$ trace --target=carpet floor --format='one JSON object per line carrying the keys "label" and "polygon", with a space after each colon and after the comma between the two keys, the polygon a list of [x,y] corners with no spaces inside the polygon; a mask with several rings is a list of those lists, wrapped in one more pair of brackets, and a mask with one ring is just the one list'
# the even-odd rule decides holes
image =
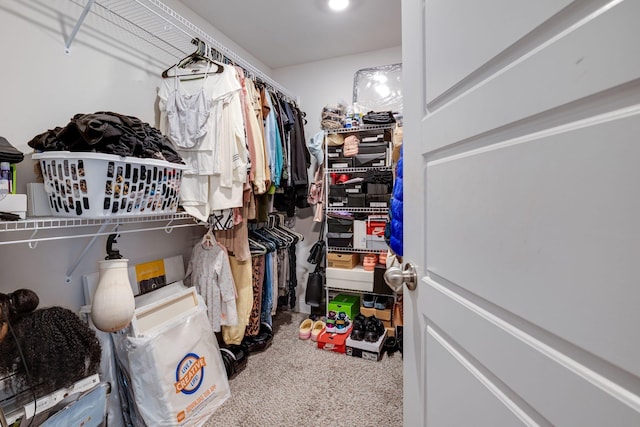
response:
{"label": "carpet floor", "polygon": [[289,312],[279,312],[273,322],[274,336],[272,345],[263,352],[250,354],[246,368],[236,377],[230,381],[231,396],[211,417],[204,426],[266,426],[270,427],[329,426],[382,426],[389,427],[402,426],[402,357],[398,351],[390,356],[385,354],[380,362],[376,362],[318,349],[315,342],[298,339],[298,325],[306,318],[305,314]]}

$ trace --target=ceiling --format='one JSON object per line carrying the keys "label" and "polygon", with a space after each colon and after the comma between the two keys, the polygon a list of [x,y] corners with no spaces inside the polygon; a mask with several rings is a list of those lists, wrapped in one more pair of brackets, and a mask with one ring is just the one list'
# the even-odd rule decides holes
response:
{"label": "ceiling", "polygon": [[328,0],[278,0],[274,1],[254,0],[214,1],[208,0],[180,0],[186,5],[240,46],[272,69],[386,48],[401,46],[401,25],[400,0],[352,0],[348,10],[339,13],[330,11],[326,4]]}

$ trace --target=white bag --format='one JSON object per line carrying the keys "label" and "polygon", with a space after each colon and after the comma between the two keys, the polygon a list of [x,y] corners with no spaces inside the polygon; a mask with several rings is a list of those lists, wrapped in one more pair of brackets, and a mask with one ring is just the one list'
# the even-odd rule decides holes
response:
{"label": "white bag", "polygon": [[203,426],[213,412],[231,396],[226,373],[217,342],[207,317],[206,307],[201,300],[196,311],[167,323],[166,327],[154,329],[151,335],[140,338],[131,337],[124,334],[114,335],[119,357],[130,381],[130,390],[135,398],[136,410],[142,417],[147,426],[161,427],[168,426]]}

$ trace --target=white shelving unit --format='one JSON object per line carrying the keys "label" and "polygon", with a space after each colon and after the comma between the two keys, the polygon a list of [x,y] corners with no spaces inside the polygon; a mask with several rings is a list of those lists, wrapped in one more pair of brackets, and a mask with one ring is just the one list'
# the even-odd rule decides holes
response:
{"label": "white shelving unit", "polygon": [[[327,215],[336,212],[361,213],[370,214],[388,214],[389,207],[380,208],[376,207],[353,207],[347,206],[329,207],[329,194],[330,190],[331,174],[361,174],[372,170],[385,171],[392,171],[390,158],[388,158],[387,166],[359,167],[331,168],[324,169],[324,191],[325,221],[327,221]],[[354,294],[358,295],[369,294],[376,296],[391,296],[388,294],[377,293],[373,291],[367,292],[359,290],[342,287],[338,282],[332,284],[331,280],[327,279],[325,286],[325,295],[327,307],[331,298],[338,294]],[[325,137],[331,134],[337,133],[344,134],[356,134],[360,132],[375,131],[391,131],[395,128],[395,124],[390,125],[378,126],[366,126],[327,130],[325,132]],[[381,253],[385,251],[381,249],[342,247],[329,246],[327,237],[325,233],[326,253],[332,252],[347,253],[358,253],[362,254],[371,253]],[[327,147],[325,145],[325,165],[329,165],[329,159]],[[391,142],[387,141],[388,145],[387,149],[391,150]],[[328,232],[327,224],[325,222],[325,230]],[[360,146],[368,144],[360,142]],[[348,273],[350,270],[344,270]]]}

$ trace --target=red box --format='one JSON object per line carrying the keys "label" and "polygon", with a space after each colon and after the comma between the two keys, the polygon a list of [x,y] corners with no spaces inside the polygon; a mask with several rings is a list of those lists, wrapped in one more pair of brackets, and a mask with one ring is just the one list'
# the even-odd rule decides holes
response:
{"label": "red box", "polygon": [[325,332],[321,334],[318,338],[317,344],[319,349],[341,353],[346,353],[346,339],[350,336],[351,328],[350,326],[346,333],[339,334],[337,333],[329,333]]}
{"label": "red box", "polygon": [[384,237],[384,232],[388,219],[386,218],[376,218],[374,219],[372,218],[366,221],[366,234],[369,236]]}

